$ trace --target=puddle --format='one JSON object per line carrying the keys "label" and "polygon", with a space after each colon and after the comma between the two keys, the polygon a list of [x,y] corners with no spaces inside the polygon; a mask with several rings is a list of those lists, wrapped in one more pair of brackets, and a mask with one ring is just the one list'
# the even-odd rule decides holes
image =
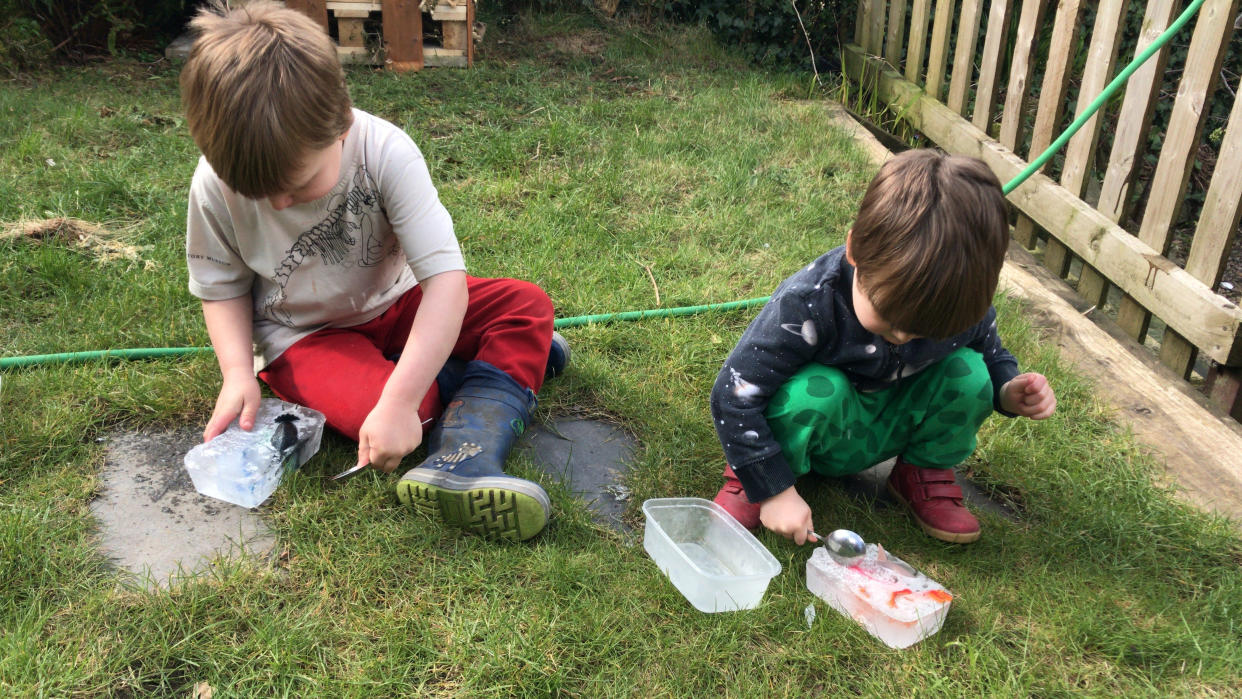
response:
{"label": "puddle", "polygon": [[99,523],[100,550],[121,569],[130,572],[145,587],[167,587],[178,578],[206,571],[213,560],[244,555],[261,558],[269,554],[275,543],[275,536],[256,512],[197,494],[183,464],[184,453],[201,440],[201,431],[188,429],[175,431],[113,434],[106,438],[106,461],[101,473],[101,492],[89,505]]}
{"label": "puddle", "polygon": [[524,436],[517,448],[527,450],[527,455],[539,469],[563,483],[574,496],[584,501],[592,512],[595,520],[620,531],[629,530],[620,517],[627,507],[630,495],[623,481],[639,445],[632,437],[614,425],[601,421],[571,418],[558,418],[549,425],[537,425]]}

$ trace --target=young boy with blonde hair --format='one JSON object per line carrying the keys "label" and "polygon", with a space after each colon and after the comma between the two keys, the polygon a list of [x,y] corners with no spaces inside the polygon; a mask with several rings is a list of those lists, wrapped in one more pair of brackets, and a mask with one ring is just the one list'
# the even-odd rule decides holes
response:
{"label": "young boy with blonde hair", "polygon": [[189,129],[202,154],[190,188],[187,222],[187,258],[190,291],[202,300],[203,315],[224,379],[203,440],[219,435],[235,417],[244,429],[252,429],[260,398],[259,378],[279,397],[323,412],[330,427],[359,443],[357,462],[389,473],[427,437],[427,459],[401,477],[396,490],[401,501],[452,524],[495,538],[528,539],[545,527],[551,501],[539,484],[503,474],[505,457],[526,425],[545,376],[559,373],[568,361],[568,347],[553,331],[553,307],[547,295],[531,282],[468,277],[450,216],[439,200],[420,150],[402,130],[352,106],[334,43],[312,19],[271,2],[253,2],[230,10],[208,7],[192,21],[197,37],[180,79]]}
{"label": "young boy with blonde hair", "polygon": [[915,149],[889,160],[869,185],[844,246],[831,250],[784,281],[744,333],[716,379],[710,400],[715,426],[726,456],[725,483],[715,500],[747,527],[764,526],[802,545],[814,527],[811,510],[795,488],[797,478],[811,471],[831,476],[855,473],[894,456],[898,457],[886,485],[930,537],[964,544],[980,537],[979,522],[965,507],[952,468],[974,452],[978,428],[994,409],[1005,415],[1044,419],[1055,411],[1056,398],[1044,375],[1018,372],[1016,359],[1002,345],[991,306],[1009,237],[1005,201],[999,181],[980,160]]}

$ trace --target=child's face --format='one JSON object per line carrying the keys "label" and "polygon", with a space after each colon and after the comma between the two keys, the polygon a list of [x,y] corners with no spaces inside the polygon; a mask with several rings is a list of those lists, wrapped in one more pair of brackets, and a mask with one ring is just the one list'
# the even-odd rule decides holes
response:
{"label": "child's face", "polygon": [[881,318],[867,295],[862,289],[859,282],[859,276],[856,272],[853,277],[852,296],[853,309],[861,325],[868,331],[881,336],[888,342],[895,345],[904,344],[921,336],[910,333],[897,329],[890,323]]}
{"label": "child's face", "polygon": [[319,199],[333,189],[339,180],[344,136],[325,148],[312,151],[302,166],[296,170],[290,181],[294,183],[289,191],[270,195],[267,198],[272,208],[278,211],[294,205],[310,202]]}

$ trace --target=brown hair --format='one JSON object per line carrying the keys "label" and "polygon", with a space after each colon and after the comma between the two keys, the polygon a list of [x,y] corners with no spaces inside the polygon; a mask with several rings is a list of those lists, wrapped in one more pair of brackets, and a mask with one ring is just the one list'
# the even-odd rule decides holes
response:
{"label": "brown hair", "polygon": [[200,11],[190,24],[197,37],[180,76],[183,104],[192,138],[214,170],[230,188],[247,197],[260,198],[283,191],[295,184],[288,181],[310,151],[325,148],[347,131],[352,122],[351,103],[334,43],[317,23],[301,13],[270,2],[252,2],[230,9],[217,0]]}
{"label": "brown hair", "polygon": [[931,338],[945,338],[964,331],[983,318],[992,302],[1009,239],[1006,202],[998,179],[981,160],[926,149],[907,151],[886,162],[867,189],[851,232],[849,246],[860,285],[880,317],[901,331]]}

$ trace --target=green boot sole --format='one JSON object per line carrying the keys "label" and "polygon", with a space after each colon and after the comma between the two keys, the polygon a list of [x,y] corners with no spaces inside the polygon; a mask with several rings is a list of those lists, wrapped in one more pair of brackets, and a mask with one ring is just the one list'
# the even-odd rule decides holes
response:
{"label": "green boot sole", "polygon": [[516,541],[524,541],[537,535],[547,525],[550,509],[550,500],[542,488],[533,482],[511,477],[484,477],[458,478],[437,470],[416,468],[405,474],[397,485],[397,495],[400,502],[446,524],[459,527],[488,538]]}

